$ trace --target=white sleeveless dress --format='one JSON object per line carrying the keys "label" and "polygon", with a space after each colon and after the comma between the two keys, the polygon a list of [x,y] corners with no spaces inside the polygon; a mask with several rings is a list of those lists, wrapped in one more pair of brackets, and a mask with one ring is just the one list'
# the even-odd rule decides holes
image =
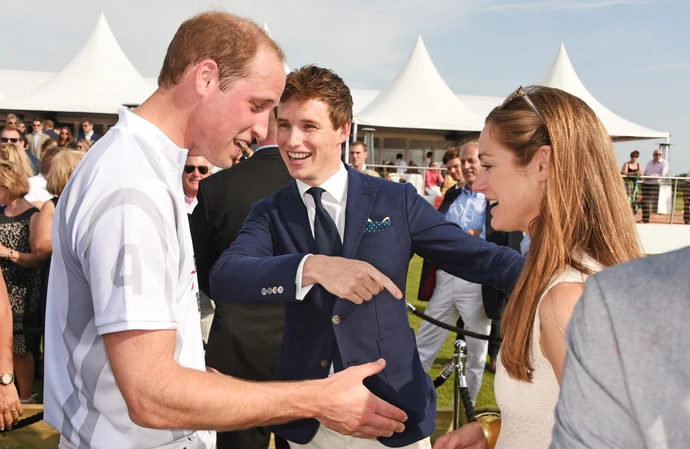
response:
{"label": "white sleeveless dress", "polygon": [[531,350],[533,369],[533,381],[529,383],[510,378],[502,364],[499,356],[494,387],[497,404],[501,412],[501,429],[495,449],[548,449],[552,439],[552,431],[554,424],[554,413],[559,394],[560,388],[551,364],[541,351],[540,342],[540,328],[539,309],[542,299],[555,284],[566,282],[584,283],[588,276],[568,266],[562,274],[556,276],[549,285],[540,299],[534,321]]}

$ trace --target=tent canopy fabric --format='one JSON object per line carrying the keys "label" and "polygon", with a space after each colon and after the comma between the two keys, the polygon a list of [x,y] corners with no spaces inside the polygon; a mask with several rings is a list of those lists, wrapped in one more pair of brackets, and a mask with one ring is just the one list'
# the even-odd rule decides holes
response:
{"label": "tent canopy fabric", "polygon": [[92,113],[115,113],[121,105],[140,104],[154,91],[131,63],[117,42],[102,13],[95,27],[85,44],[78,53],[63,69],[37,88],[23,95],[0,101],[0,109]]}
{"label": "tent canopy fabric", "polygon": [[442,78],[432,61],[420,36],[405,65],[388,86],[354,117],[357,125],[397,128],[424,129],[454,131],[480,131],[483,126],[483,119],[474,112],[455,95]]}
{"label": "tent canopy fabric", "polygon": [[559,51],[543,78],[541,84],[547,86],[557,88],[565,91],[580,98],[592,108],[597,115],[612,138],[619,141],[626,140],[667,138],[671,135],[667,132],[655,131],[622,118],[601,104],[586,88],[577,75],[567,54],[565,47],[561,44]]}
{"label": "tent canopy fabric", "polygon": [[0,69],[0,101],[8,98],[17,97],[26,93],[46,82],[56,74],[53,72],[47,72],[23,70],[18,70]]}

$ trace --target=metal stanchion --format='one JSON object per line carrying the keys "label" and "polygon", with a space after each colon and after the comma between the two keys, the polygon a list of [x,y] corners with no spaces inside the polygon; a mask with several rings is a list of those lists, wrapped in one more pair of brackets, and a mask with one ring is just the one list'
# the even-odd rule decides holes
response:
{"label": "metal stanchion", "polygon": [[465,368],[467,353],[467,343],[463,340],[456,340],[454,357],[455,367],[454,389],[453,410],[453,430],[457,429],[468,422],[464,404],[460,394],[460,388],[467,388],[467,383],[465,373]]}
{"label": "metal stanchion", "polygon": [[670,224],[673,224],[673,219],[674,217],[676,200],[678,185],[678,179],[676,178],[672,180],[674,183],[674,187],[672,190],[672,204],[670,216]]}

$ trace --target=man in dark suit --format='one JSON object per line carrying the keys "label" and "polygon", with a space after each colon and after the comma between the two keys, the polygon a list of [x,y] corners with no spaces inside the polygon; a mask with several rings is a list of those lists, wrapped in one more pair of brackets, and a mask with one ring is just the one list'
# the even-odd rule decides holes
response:
{"label": "man in dark suit", "polygon": [[82,133],[78,137],[75,143],[81,140],[87,139],[94,143],[102,137],[102,134],[97,133],[93,130],[94,126],[94,121],[86,117],[81,123]]}
{"label": "man in dark suit", "polygon": [[[190,224],[201,291],[210,297],[209,271],[223,251],[230,247],[255,202],[270,195],[293,181],[282,159],[276,142],[277,126],[275,114],[271,111],[266,139],[260,142],[252,158],[201,181],[197,195],[198,203],[190,219]],[[208,341],[206,356],[206,365],[226,374],[249,380],[274,380],[284,323],[284,306],[282,302],[268,302],[260,304],[217,304]],[[217,437],[217,448],[222,449],[244,448],[249,449],[267,449],[271,434],[265,427],[232,432],[218,432]],[[276,441],[278,449],[288,447],[284,441]]]}
{"label": "man in dark suit", "polygon": [[324,378],[346,368],[382,358],[387,362],[383,371],[363,381],[370,391],[407,412],[404,432],[374,440],[351,439],[328,429],[315,420],[303,420],[275,427],[275,432],[294,443],[291,447],[323,448],[340,447],[378,448],[384,447],[430,448],[429,437],[435,429],[436,395],[431,379],[422,369],[402,294],[405,285],[409,260],[414,253],[427,257],[443,269],[474,282],[491,284],[503,290],[511,288],[523,267],[523,258],[514,252],[474,238],[436,212],[410,185],[394,183],[362,174],[341,164],[342,144],[350,134],[353,100],[345,83],[331,70],[308,66],[290,74],[278,108],[278,141],[283,159],[295,181],[272,196],[255,204],[231,248],[223,253],[211,271],[210,284],[216,302],[251,303],[280,300],[285,302],[285,329],[277,370],[278,380]]}

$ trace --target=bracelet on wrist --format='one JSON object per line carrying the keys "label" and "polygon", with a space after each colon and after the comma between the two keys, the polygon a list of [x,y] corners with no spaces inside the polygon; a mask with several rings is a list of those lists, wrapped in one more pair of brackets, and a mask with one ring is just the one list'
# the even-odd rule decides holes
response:
{"label": "bracelet on wrist", "polygon": [[481,427],[487,442],[486,447],[488,449],[493,449],[496,444],[500,430],[501,423],[500,414],[493,412],[487,412],[476,415],[475,420]]}

